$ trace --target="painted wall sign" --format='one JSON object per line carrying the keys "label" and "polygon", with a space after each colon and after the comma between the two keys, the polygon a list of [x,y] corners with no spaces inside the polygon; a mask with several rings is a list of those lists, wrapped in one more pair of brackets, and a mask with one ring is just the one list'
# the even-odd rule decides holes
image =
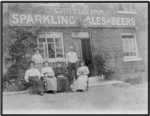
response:
{"label": "painted wall sign", "polygon": [[9,18],[9,24],[12,26],[39,26],[37,25],[56,27],[74,27],[78,26],[78,24],[83,18],[84,16],[84,22],[85,20],[88,24],[88,27],[134,27],[135,25],[135,19],[132,15],[130,16],[126,15],[114,16],[108,12],[109,13],[102,11],[104,10],[95,10],[81,9],[63,8],[50,8],[48,11],[48,8],[44,14],[24,14],[10,13]]}

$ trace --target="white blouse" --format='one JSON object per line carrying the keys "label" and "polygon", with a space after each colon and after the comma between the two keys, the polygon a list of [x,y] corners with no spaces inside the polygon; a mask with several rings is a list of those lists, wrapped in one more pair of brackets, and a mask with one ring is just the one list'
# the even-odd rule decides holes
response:
{"label": "white blouse", "polygon": [[29,76],[38,76],[40,80],[41,75],[38,69],[32,68],[31,68],[26,71],[24,79],[28,82]]}
{"label": "white blouse", "polygon": [[52,68],[50,67],[43,67],[41,70],[41,75],[44,76],[46,75],[47,77],[47,75],[52,76],[54,76],[54,72]]}
{"label": "white blouse", "polygon": [[68,52],[66,55],[66,62],[69,63],[67,62],[74,63],[78,61],[78,59],[77,54],[74,52]]}
{"label": "white blouse", "polygon": [[77,74],[78,76],[83,75],[88,75],[89,74],[89,70],[87,66],[83,66],[79,68],[78,67]]}
{"label": "white blouse", "polygon": [[32,56],[32,61],[36,64],[44,62],[43,61],[43,59],[41,55],[40,54],[36,54]]}

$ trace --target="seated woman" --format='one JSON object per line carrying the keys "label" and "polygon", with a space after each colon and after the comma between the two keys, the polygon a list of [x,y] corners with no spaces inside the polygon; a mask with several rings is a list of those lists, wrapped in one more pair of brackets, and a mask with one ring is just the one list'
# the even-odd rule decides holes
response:
{"label": "seated woman", "polygon": [[88,76],[87,75],[89,74],[89,70],[87,66],[86,67],[84,61],[81,61],[80,63],[80,67],[78,68],[77,73],[78,78],[76,82],[75,83],[75,90],[78,91],[82,91],[86,89],[87,85]]}
{"label": "seated woman", "polygon": [[45,66],[41,69],[41,75],[44,77],[43,80],[44,81],[46,82],[46,88],[45,88],[47,92],[49,91],[53,91],[55,94],[57,90],[57,80],[54,74],[54,72],[52,68],[47,65],[49,64],[48,61],[46,61],[42,64]]}
{"label": "seated woman", "polygon": [[56,63],[57,67],[55,69],[55,75],[57,79],[57,91],[61,92],[65,92],[69,91],[69,82],[67,78],[66,79],[67,75],[67,70],[66,69],[62,67],[60,62],[57,62],[57,65]]}
{"label": "seated woman", "polygon": [[30,65],[30,69],[29,69],[26,71],[24,79],[27,81],[25,82],[29,82],[33,87],[33,93],[35,94],[39,93],[37,94],[44,95],[44,84],[42,80],[40,80],[41,75],[39,71],[39,70],[34,67],[35,66],[34,62],[30,62],[29,65]]}

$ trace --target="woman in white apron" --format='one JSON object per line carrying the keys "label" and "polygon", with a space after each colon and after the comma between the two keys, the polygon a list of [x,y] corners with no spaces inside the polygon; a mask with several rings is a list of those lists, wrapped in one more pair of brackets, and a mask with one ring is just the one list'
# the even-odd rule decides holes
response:
{"label": "woman in white apron", "polygon": [[48,61],[46,61],[42,64],[44,64],[44,66],[41,70],[41,74],[44,78],[43,79],[44,82],[45,80],[46,84],[45,88],[47,92],[49,91],[53,91],[55,94],[57,90],[57,80],[54,73],[53,69],[49,66],[47,65],[49,64]]}
{"label": "woman in white apron", "polygon": [[74,90],[77,91],[84,91],[86,89],[87,85],[89,70],[87,66],[86,67],[84,61],[81,61],[80,63],[80,67],[78,68],[77,73],[78,78],[76,82],[75,81],[75,86]]}

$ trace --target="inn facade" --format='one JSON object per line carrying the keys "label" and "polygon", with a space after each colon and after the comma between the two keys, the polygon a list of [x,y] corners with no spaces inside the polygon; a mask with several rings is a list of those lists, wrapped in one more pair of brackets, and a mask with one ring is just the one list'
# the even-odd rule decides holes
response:
{"label": "inn facade", "polygon": [[142,38],[146,41],[147,35],[146,31],[142,31],[137,30],[139,21],[138,17],[138,13],[135,8],[138,8],[137,4],[131,3],[95,3],[96,7],[91,3],[56,3],[55,5],[51,5],[55,3],[24,3],[18,4],[18,8],[14,6],[18,3],[8,4],[8,11],[9,13],[7,22],[11,26],[37,27],[46,27],[46,29],[42,31],[37,34],[37,44],[40,49],[40,52],[44,59],[49,61],[51,66],[55,67],[55,62],[60,61],[65,64],[65,56],[68,51],[70,46],[73,46],[78,56],[79,60],[84,60],[88,66],[92,75],[96,75],[94,63],[94,56],[97,54],[103,54],[107,56],[108,66],[117,69],[114,75],[112,78],[120,80],[124,80],[128,78],[141,77],[145,76],[147,62],[144,55],[146,54],[142,48],[143,45],[141,44]]}

